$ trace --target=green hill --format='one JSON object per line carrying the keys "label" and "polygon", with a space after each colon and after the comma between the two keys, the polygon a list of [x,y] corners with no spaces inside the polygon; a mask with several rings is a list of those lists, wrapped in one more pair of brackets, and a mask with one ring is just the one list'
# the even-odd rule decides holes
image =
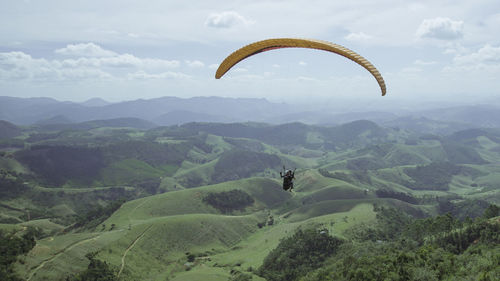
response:
{"label": "green hill", "polygon": [[0,120],[0,139],[6,139],[16,137],[21,135],[22,133],[22,129],[11,123],[3,120]]}
{"label": "green hill", "polygon": [[[62,280],[86,269],[89,264],[88,253],[107,263],[113,274],[125,280],[264,280],[257,275],[269,253],[298,231],[319,231],[353,243],[341,249],[347,253],[364,243],[381,247],[393,242],[390,233],[380,233],[381,207],[395,209],[394,222],[409,222],[398,215],[419,218],[449,213],[463,220],[467,216],[480,217],[490,203],[500,203],[500,167],[500,146],[496,129],[473,129],[438,137],[395,128],[384,128],[372,122],[363,120],[332,127],[312,126],[299,123],[276,125],[249,123],[197,123],[148,129],[101,127],[97,121],[91,129],[42,131],[35,127],[25,129],[24,135],[16,138],[18,146],[0,153],[0,228],[22,236],[30,226],[38,230],[39,236],[36,246],[28,253],[19,257],[14,269],[26,280]],[[284,192],[279,174],[283,166],[296,169],[293,192]]]}

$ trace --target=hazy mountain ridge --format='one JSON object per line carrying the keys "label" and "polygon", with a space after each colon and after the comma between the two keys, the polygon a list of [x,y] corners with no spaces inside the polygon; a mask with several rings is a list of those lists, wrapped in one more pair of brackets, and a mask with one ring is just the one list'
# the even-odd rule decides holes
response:
{"label": "hazy mountain ridge", "polygon": [[180,98],[174,97],[166,97],[110,103],[98,98],[92,99],[84,103],[62,102],[48,98],[16,98],[2,96],[0,100],[0,119],[19,125],[28,125],[40,122],[66,122],[70,121],[79,123],[94,120],[98,120],[122,118],[138,118],[161,125],[170,125],[204,121],[209,122],[262,122],[276,124],[296,122],[311,124],[324,124],[329,125],[346,123],[362,119],[370,120],[386,127],[396,127],[426,133],[445,135],[460,130],[477,127],[500,127],[500,108],[490,105],[477,105],[454,107],[447,107],[424,111],[394,113],[386,111],[349,112],[343,113],[313,110],[304,111],[301,105],[296,105],[270,102],[264,99],[207,97]]}
{"label": "hazy mountain ridge", "polygon": [[202,113],[185,110],[174,110],[167,113],[160,115],[152,120],[157,124],[163,125],[165,126],[181,124],[193,122],[235,122],[236,120],[228,116],[208,114],[206,113]]}
{"label": "hazy mountain ridge", "polygon": [[0,139],[12,138],[21,135],[22,131],[19,127],[13,124],[6,121],[0,120]]}
{"label": "hazy mountain ridge", "polygon": [[[109,119],[101,120],[97,120],[87,121],[79,123],[61,123],[57,122],[53,123],[47,121],[42,124],[36,124],[42,131],[49,131],[72,130],[86,130],[96,128],[104,127],[125,128],[145,129],[150,129],[158,126],[157,124],[144,120],[137,118],[127,118],[122,118]],[[59,121],[60,119],[56,119]]]}
{"label": "hazy mountain ridge", "polygon": [[463,106],[446,108],[434,110],[423,111],[420,115],[428,117],[432,119],[445,121],[452,122],[459,122],[467,124],[473,124],[477,127],[500,127],[500,108],[490,105],[472,105],[470,106]]}
{"label": "hazy mountain ridge", "polygon": [[105,99],[97,98],[92,98],[84,102],[80,103],[81,104],[85,106],[93,107],[94,106],[104,106],[109,104],[111,103],[104,100]]}
{"label": "hazy mountain ridge", "polygon": [[[141,99],[97,106],[89,106],[81,104],[68,102],[60,102],[52,99],[42,98],[33,98],[27,99],[7,97],[0,97],[0,118],[13,123],[23,125],[29,125],[42,120],[47,120],[56,116],[64,116],[70,120],[77,122],[96,120],[130,117],[144,119],[148,121],[162,120],[162,116],[171,112],[185,111],[210,116],[219,116],[225,120],[243,121],[254,120],[266,120],[271,119],[278,114],[282,114],[288,111],[288,106],[271,103],[263,99],[255,99],[208,97],[197,97],[185,99],[173,97],[165,97],[146,100]],[[187,120],[181,119],[179,123],[194,121],[187,116]],[[171,125],[167,122],[159,125]]]}

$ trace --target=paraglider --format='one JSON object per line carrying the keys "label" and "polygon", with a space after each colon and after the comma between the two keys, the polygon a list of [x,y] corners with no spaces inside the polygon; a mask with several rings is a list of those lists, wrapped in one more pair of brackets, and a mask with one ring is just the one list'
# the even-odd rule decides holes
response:
{"label": "paraglider", "polygon": [[[286,48],[304,48],[322,50],[343,56],[358,64],[368,70],[376,80],[381,91],[383,97],[386,93],[386,87],[384,79],[378,70],[370,62],[360,55],[349,49],[340,45],[320,40],[292,38],[275,38],[254,42],[237,50],[225,58],[216,71],[215,78],[219,79],[234,66],[243,60],[253,55],[272,50]],[[292,192],[293,188],[293,182],[295,170],[286,170],[283,166],[283,172],[280,172],[280,175],[283,180],[283,190]]]}
{"label": "paraglider", "polygon": [[355,62],[363,67],[371,73],[377,81],[380,87],[383,97],[386,93],[386,86],[383,78],[377,69],[367,60],[360,55],[353,51],[340,45],[321,40],[290,38],[276,38],[274,39],[269,39],[256,42],[243,47],[234,52],[224,59],[216,71],[215,78],[219,79],[236,64],[249,57],[259,53],[271,50],[285,48],[307,48],[328,51],[343,56]]}
{"label": "paraglider", "polygon": [[289,191],[292,192],[293,188],[293,181],[295,172],[295,168],[292,172],[292,170],[287,170],[286,171],[285,166],[283,166],[283,172],[280,171],[280,177],[283,178],[283,188],[285,191]]}

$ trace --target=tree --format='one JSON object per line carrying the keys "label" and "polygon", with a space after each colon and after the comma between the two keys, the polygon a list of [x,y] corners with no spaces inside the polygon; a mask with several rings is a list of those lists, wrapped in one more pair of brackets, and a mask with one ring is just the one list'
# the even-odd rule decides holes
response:
{"label": "tree", "polygon": [[30,227],[21,237],[16,236],[14,232],[10,233],[5,233],[0,230],[0,280],[5,281],[14,281],[21,280],[14,271],[13,265],[16,261],[18,256],[27,253],[34,247],[36,243],[35,238],[36,230]]}
{"label": "tree", "polygon": [[98,252],[92,252],[87,254],[86,253],[86,257],[90,262],[86,270],[75,275],[66,278],[66,281],[117,281],[118,279],[116,274],[105,261],[102,261],[95,258]]}
{"label": "tree", "polygon": [[343,240],[330,236],[327,230],[306,229],[297,231],[292,237],[283,239],[275,249],[270,252],[259,269],[258,274],[270,281],[292,280],[296,280],[307,273],[309,271],[320,267],[327,258],[332,255],[343,242]]}
{"label": "tree", "polygon": [[483,216],[483,217],[487,219],[495,217],[500,215],[500,207],[494,204],[490,204],[486,210],[484,211]]}

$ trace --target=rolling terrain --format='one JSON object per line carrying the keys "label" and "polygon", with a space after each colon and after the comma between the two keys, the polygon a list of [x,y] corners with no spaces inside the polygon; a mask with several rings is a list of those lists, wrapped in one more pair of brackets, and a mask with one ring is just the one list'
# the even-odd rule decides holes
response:
{"label": "rolling terrain", "polygon": [[[372,225],[377,219],[376,207],[396,208],[417,218],[422,218],[449,213],[459,218],[480,217],[489,204],[500,204],[500,130],[493,128],[459,129],[443,136],[399,128],[382,127],[371,121],[359,120],[332,127],[314,126],[297,123],[274,125],[259,123],[189,123],[184,125],[151,128],[149,123],[136,122],[129,126],[115,120],[67,126],[8,127],[13,133],[2,139],[0,157],[0,229],[21,234],[31,227],[39,231],[36,245],[13,266],[20,277],[29,280],[61,280],[87,269],[89,252],[98,260],[105,261],[120,280],[233,280],[246,276],[252,280],[264,280],[258,270],[272,250],[278,247],[283,240],[300,230],[320,229],[339,239],[352,240],[352,231],[364,225]],[[279,173],[283,166],[297,168],[294,192],[282,191]]]}

